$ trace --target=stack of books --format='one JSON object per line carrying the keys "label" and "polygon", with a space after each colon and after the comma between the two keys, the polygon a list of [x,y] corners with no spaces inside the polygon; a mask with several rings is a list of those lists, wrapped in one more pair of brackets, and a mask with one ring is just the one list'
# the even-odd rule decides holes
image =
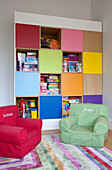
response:
{"label": "stack of books", "polygon": [[42,75],[41,77],[40,92],[41,95],[58,95],[59,93],[59,79],[57,75],[49,75],[45,74],[47,75]]}
{"label": "stack of books", "polygon": [[50,75],[48,79],[47,80],[48,83],[53,82],[59,82],[58,76],[56,75]]}
{"label": "stack of books", "polygon": [[56,76],[53,75],[50,75],[48,79],[47,80],[49,93],[52,94],[59,94],[59,81],[58,76],[54,75]]}
{"label": "stack of books", "polygon": [[79,98],[75,96],[71,96],[69,97],[65,97],[63,98],[63,102],[74,103],[79,103]]}
{"label": "stack of books", "polygon": [[26,62],[24,62],[24,66],[23,71],[38,71],[38,61],[36,52],[27,52]]}
{"label": "stack of books", "polygon": [[52,95],[53,94],[59,94],[59,83],[55,83],[51,82],[50,84],[49,82],[48,88]]}

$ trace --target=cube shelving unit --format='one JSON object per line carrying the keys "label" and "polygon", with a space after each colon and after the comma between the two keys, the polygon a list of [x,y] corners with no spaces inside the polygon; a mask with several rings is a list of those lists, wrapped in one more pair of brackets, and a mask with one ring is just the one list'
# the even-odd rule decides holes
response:
{"label": "cube shelving unit", "polygon": [[[63,116],[63,101],[64,97],[69,96],[67,97],[73,96],[78,98],[80,103],[91,103],[102,104],[102,23],[93,21],[81,20],[57,17],[33,14],[27,14],[19,12],[15,12],[14,33],[14,97],[14,103],[17,104],[23,96],[28,104],[28,100],[35,99],[38,110],[38,118],[43,119],[44,125],[44,129],[54,129],[58,127],[58,122]],[[17,63],[16,56],[18,52],[36,52],[38,61],[38,71],[19,71],[16,69]],[[59,95],[51,94],[41,95],[40,89],[41,80],[41,76],[45,74],[50,75],[57,75],[59,78]],[[82,72],[63,72],[63,57],[70,54],[78,56],[78,62],[82,64]],[[45,48],[41,46],[41,37],[58,40],[59,44],[59,48],[57,49]]]}

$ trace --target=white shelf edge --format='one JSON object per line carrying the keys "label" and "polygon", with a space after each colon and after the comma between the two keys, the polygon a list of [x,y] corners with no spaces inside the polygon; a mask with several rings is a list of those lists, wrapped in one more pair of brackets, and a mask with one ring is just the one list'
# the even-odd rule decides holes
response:
{"label": "white shelf edge", "polygon": [[52,27],[63,28],[74,29],[81,30],[94,31],[98,32],[102,32],[102,22],[87,20],[83,20],[71,18],[61,17],[46,15],[34,14],[30,13],[18,12],[14,12],[14,22],[17,23],[25,24],[36,25]]}

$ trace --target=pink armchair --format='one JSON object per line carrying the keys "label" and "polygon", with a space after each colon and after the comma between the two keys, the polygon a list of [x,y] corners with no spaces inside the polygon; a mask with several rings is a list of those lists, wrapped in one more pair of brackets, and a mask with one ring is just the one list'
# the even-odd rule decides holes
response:
{"label": "pink armchair", "polygon": [[0,107],[0,156],[14,158],[21,158],[25,156],[26,155],[40,143],[41,139],[42,120],[40,119],[21,118],[19,116],[18,107],[15,105],[11,105],[13,106],[8,106]]}

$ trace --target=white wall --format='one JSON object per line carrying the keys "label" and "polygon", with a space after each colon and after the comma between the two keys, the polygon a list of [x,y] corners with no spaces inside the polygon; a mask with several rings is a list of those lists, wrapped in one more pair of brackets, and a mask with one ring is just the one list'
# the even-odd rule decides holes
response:
{"label": "white wall", "polygon": [[91,0],[40,0],[0,0],[0,105],[2,105],[13,104],[14,100],[13,99],[13,91],[14,85],[13,87],[14,81],[13,77],[14,68],[13,53],[14,49],[13,47],[14,41],[13,34],[14,30],[13,26],[14,18],[14,11],[26,12],[38,14],[42,14],[58,16],[75,18],[80,19],[91,19]]}
{"label": "white wall", "polygon": [[109,126],[112,130],[112,74],[111,76],[112,70],[112,0],[91,0],[91,12],[92,20],[101,21],[103,22],[103,103],[107,105],[108,105],[109,111]]}

